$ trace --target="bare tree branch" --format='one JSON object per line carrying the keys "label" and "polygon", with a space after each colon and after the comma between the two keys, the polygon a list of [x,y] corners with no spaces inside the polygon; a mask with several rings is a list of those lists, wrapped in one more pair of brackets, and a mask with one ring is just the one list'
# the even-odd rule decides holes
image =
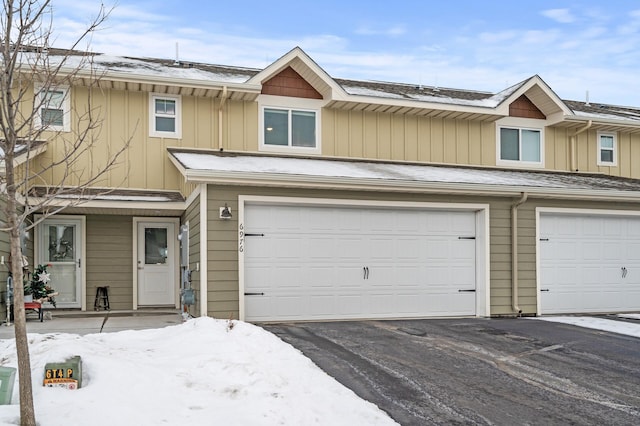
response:
{"label": "bare tree branch", "polygon": [[[51,45],[54,25],[52,0],[3,0],[3,12],[0,21],[0,182],[4,204],[5,222],[0,229],[8,233],[10,238],[11,273],[14,281],[14,308],[16,344],[18,359],[21,425],[36,425],[31,384],[31,374],[24,305],[21,233],[36,226],[38,222],[69,207],[78,205],[113,189],[100,189],[110,169],[118,165],[120,157],[127,151],[131,139],[123,140],[121,146],[113,152],[107,151],[107,158],[94,159],[93,152],[100,140],[100,131],[103,125],[102,112],[95,104],[94,95],[101,92],[99,81],[103,76],[94,68],[92,52],[77,49],[81,44],[90,40],[92,33],[105,22],[112,10],[101,6],[97,14],[67,50],[54,49]],[[42,111],[50,107],[52,92],[67,87],[63,92],[73,114],[63,117],[63,123],[69,123],[68,129],[59,130],[46,120]],[[88,94],[82,102],[78,99],[71,99],[71,88],[84,87]],[[43,144],[48,146],[46,154],[50,162],[36,161],[35,153],[43,149]],[[36,197],[30,197],[30,190],[37,185],[46,189]],[[86,157],[90,160],[88,169],[78,166]],[[36,212],[43,215],[34,222],[33,217]],[[75,196],[60,202],[60,196]]]}

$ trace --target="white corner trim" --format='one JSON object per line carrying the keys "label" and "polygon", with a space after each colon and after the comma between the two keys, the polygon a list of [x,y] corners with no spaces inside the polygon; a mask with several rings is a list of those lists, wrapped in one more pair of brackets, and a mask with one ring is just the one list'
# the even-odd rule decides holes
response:
{"label": "white corner trim", "polygon": [[199,186],[200,206],[200,274],[200,316],[208,316],[208,241],[207,237],[208,231],[208,184],[202,184]]}

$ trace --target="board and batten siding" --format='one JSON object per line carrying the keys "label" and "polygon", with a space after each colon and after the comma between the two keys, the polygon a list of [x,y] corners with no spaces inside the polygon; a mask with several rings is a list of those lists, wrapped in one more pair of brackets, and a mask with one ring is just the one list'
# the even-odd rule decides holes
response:
{"label": "board and batten siding", "polygon": [[[377,200],[382,202],[401,201],[432,203],[455,203],[490,204],[490,303],[492,315],[513,315],[511,307],[511,247],[510,206],[517,198],[480,197],[362,192],[300,189],[284,189],[245,187],[228,187],[209,185],[207,193],[209,206],[208,221],[208,273],[209,277],[208,298],[208,315],[221,318],[238,317],[239,311],[238,264],[238,229],[237,212],[239,195],[366,200]],[[519,304],[525,314],[534,314],[536,309],[535,252],[535,234],[533,214],[523,213],[519,220],[523,227],[532,226],[532,229],[521,229],[519,242],[520,266]],[[219,207],[226,203],[231,207],[234,214],[232,220],[219,220]]]}
{"label": "board and batten siding", "polygon": [[133,308],[133,283],[132,279],[133,269],[132,261],[133,257],[133,218],[129,216],[105,215],[87,215],[86,220],[86,249],[87,253],[86,266],[86,295],[87,309],[93,310],[97,286],[109,286],[109,301],[111,310],[128,310]]}
{"label": "board and batten siding", "polygon": [[[182,135],[181,139],[149,137],[149,110],[150,94],[145,92],[105,89],[91,91],[92,111],[97,128],[88,134],[84,147],[91,143],[91,155],[84,153],[70,172],[65,168],[66,164],[44,173],[43,178],[50,182],[58,182],[68,174],[65,184],[69,186],[79,184],[70,177],[79,176],[86,181],[90,174],[103,168],[107,160],[123,147],[127,147],[114,166],[96,182],[94,186],[159,190],[182,190],[184,180],[167,155],[167,147],[214,149],[219,148],[218,113],[220,99],[189,96],[181,96],[182,116]],[[258,151],[257,137],[258,131],[257,103],[227,100],[223,109],[223,145],[225,149]],[[69,142],[75,142],[77,138],[73,131],[62,133],[58,136],[54,133],[45,132],[44,137],[50,139],[48,150],[36,159],[33,170],[40,171],[53,162],[61,159]],[[71,116],[71,130],[84,127],[79,118],[87,110],[88,88],[73,86],[71,90],[71,104],[77,112]]]}
{"label": "board and batten siding", "polygon": [[192,272],[191,277],[191,288],[195,290],[196,301],[195,305],[189,307],[190,313],[194,316],[200,316],[200,305],[199,301],[202,296],[200,282],[200,271],[196,269],[200,261],[200,240],[201,236],[200,227],[200,197],[196,197],[192,203],[187,208],[181,219],[181,223],[188,223],[189,229],[189,268]]}
{"label": "board and batten siding", "polygon": [[[149,137],[149,93],[111,89],[95,90],[91,93],[93,106],[101,125],[88,136],[93,140],[91,155],[82,155],[71,176],[81,176],[86,180],[89,171],[95,172],[105,165],[106,160],[127,144],[127,148],[115,166],[94,185],[107,187],[179,190],[184,188],[183,178],[168,158],[166,148],[171,147],[206,149],[218,149],[221,141],[224,150],[259,152],[259,107],[257,102],[227,100],[222,109],[222,133],[220,141],[219,122],[220,100],[202,97],[182,96],[182,139]],[[340,157],[485,166],[496,166],[496,123],[402,114],[323,108],[321,115],[322,155]],[[640,162],[630,161],[640,155],[640,135],[618,132],[618,167],[597,167],[597,130],[591,129],[578,135],[576,139],[576,155],[577,167],[580,171],[605,173],[613,175],[640,178]],[[547,127],[545,131],[545,169],[567,171],[570,167],[570,129]],[[48,150],[36,159],[33,170],[37,171],[53,161],[60,159],[65,151],[63,139],[74,140],[73,133],[64,133],[59,137],[53,137]],[[72,87],[71,101],[78,113],[72,116],[71,129],[78,127],[78,117],[85,110],[89,89],[82,87]],[[57,182],[67,173],[63,166],[44,174],[46,181]],[[71,185],[78,183],[67,179],[66,184]]]}

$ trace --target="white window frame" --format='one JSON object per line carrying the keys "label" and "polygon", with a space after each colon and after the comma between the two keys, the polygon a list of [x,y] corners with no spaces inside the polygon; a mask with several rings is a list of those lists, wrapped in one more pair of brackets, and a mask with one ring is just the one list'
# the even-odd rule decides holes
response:
{"label": "white window frame", "polygon": [[[617,134],[614,132],[597,132],[597,166],[617,166],[618,151],[618,147]],[[602,136],[612,137],[613,141],[613,148],[602,148]],[[601,160],[601,154],[604,149],[612,151],[612,161],[610,162]]]}
{"label": "white window frame", "polygon": [[[269,95],[260,95],[258,100],[259,108],[259,125],[258,129],[259,135],[259,150],[265,152],[284,153],[321,154],[321,109],[326,104],[325,100],[298,98]],[[292,110],[298,111],[315,112],[315,127],[316,143],[315,147],[301,147],[291,146],[291,140],[289,139],[289,145],[285,146],[267,145],[264,139],[264,119],[265,109],[271,109],[288,110],[290,118]],[[291,129],[291,120],[289,120],[289,126]],[[291,132],[289,132],[289,138],[291,137]]]}
{"label": "white window frame", "polygon": [[[62,86],[50,86],[52,87],[35,86],[36,93],[35,98],[35,125],[46,130],[68,132],[70,131],[70,90],[69,86],[60,85]],[[56,125],[44,123],[42,117],[41,110],[47,106],[43,98],[47,92],[60,91],[64,92],[62,103],[61,105],[63,113],[63,125]]]}
{"label": "white window frame", "polygon": [[[543,168],[545,156],[545,142],[544,137],[546,120],[542,120],[522,118],[509,117],[501,119],[496,122],[496,165],[503,166],[529,168]],[[506,160],[501,158],[501,128],[511,129],[515,129],[520,131],[524,130],[537,131],[540,135],[540,161]]]}
{"label": "white window frame", "polygon": [[[149,136],[152,137],[182,139],[182,118],[181,95],[172,95],[156,93],[150,93],[149,98]],[[175,115],[171,117],[175,118],[175,131],[171,132],[165,131],[160,131],[156,130],[156,117],[163,117],[163,114],[156,114],[155,105],[156,100],[170,100],[175,101]]]}

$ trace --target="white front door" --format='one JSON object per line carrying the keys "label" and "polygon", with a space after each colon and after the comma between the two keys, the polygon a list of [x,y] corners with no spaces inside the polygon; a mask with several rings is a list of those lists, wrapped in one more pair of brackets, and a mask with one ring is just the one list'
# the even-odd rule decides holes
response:
{"label": "white front door", "polygon": [[176,231],[174,222],[141,222],[137,222],[137,269],[138,305],[146,306],[175,305],[176,282],[175,273],[175,249]]}
{"label": "white front door", "polygon": [[37,227],[38,243],[36,258],[36,264],[47,264],[51,279],[50,285],[59,294],[55,297],[58,308],[82,308],[82,269],[84,262],[82,252],[83,218],[59,217],[54,217],[42,221]]}

